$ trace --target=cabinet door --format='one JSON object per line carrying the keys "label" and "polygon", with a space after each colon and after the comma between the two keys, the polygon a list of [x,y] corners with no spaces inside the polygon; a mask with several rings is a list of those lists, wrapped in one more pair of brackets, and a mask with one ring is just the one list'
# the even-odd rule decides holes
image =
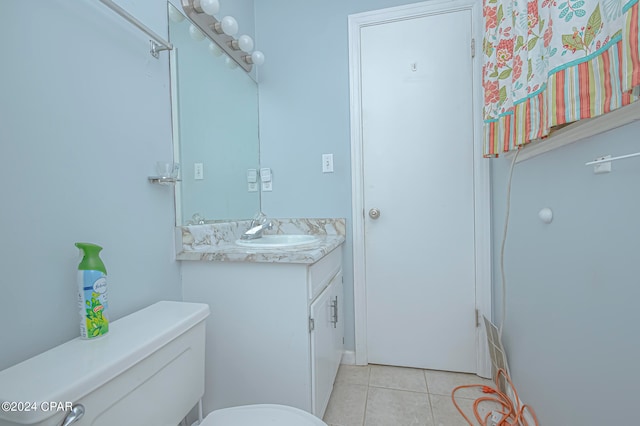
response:
{"label": "cabinet door", "polygon": [[344,295],[342,275],[342,269],[340,271],[334,280],[335,282],[332,296],[335,301],[336,306],[335,321],[336,322],[333,334],[334,348],[332,371],[334,380],[337,373],[344,350]]}
{"label": "cabinet door", "polygon": [[340,304],[342,297],[342,275],[340,270],[329,284],[310,306],[310,316],[313,321],[313,328],[311,335],[312,381],[312,406],[313,414],[322,419],[328,402],[342,354],[342,326],[342,320],[340,311]]}

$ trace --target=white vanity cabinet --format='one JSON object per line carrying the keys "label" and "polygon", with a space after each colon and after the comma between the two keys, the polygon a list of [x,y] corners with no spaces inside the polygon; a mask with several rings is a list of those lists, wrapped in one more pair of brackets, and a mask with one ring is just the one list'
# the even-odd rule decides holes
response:
{"label": "white vanity cabinet", "polygon": [[310,304],[310,338],[312,387],[312,413],[321,417],[326,409],[333,386],[335,377],[342,357],[344,338],[342,318],[343,290],[342,274],[340,270],[334,277],[328,287]]}
{"label": "white vanity cabinet", "polygon": [[203,400],[205,412],[232,406],[261,403],[273,403],[289,405],[308,411],[321,418],[326,408],[343,351],[344,336],[343,317],[342,248],[338,247],[313,264],[270,262],[225,262],[187,261],[182,263],[183,301],[196,301],[209,304],[211,312],[206,324],[205,394]]}

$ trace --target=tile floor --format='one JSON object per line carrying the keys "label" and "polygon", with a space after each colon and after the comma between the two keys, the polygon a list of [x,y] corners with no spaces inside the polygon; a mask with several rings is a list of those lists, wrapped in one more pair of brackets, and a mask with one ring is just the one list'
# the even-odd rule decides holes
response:
{"label": "tile floor", "polygon": [[[376,365],[363,366],[341,365],[335,382],[333,391],[323,420],[331,426],[468,426],[451,401],[451,392],[455,386],[465,384],[481,384],[492,385],[492,381],[469,374]],[[474,399],[483,394],[479,389],[464,389],[456,393],[457,401],[469,418],[472,418],[471,410]]]}

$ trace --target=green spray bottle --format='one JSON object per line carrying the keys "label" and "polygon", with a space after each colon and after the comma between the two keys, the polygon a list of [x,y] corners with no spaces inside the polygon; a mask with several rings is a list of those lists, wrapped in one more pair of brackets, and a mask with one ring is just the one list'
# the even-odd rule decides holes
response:
{"label": "green spray bottle", "polygon": [[103,248],[95,244],[87,243],[75,243],[76,247],[83,251],[83,257],[78,267],[78,273],[77,277],[78,287],[78,301],[79,305],[81,337],[84,339],[91,339],[105,335],[108,331],[109,327],[109,322],[107,312],[107,293],[106,268],[98,254]]}

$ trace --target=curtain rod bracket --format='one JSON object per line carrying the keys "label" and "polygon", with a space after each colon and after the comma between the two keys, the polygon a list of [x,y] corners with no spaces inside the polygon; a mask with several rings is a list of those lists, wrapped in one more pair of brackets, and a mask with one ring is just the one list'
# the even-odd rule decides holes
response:
{"label": "curtain rod bracket", "polygon": [[602,157],[593,161],[585,163],[585,166],[593,165],[597,165],[597,164],[615,161],[622,159],[630,158],[640,156],[640,152],[637,153],[629,154],[615,157],[611,158],[611,156],[606,157]]}
{"label": "curtain rod bracket", "polygon": [[171,48],[167,47],[155,42],[154,40],[150,40],[150,52],[153,57],[157,59],[159,58],[159,52],[167,50],[171,50]]}
{"label": "curtain rod bracket", "polygon": [[137,19],[111,0],[98,0],[103,4],[119,15],[128,22],[152,38],[150,51],[151,55],[158,59],[159,56],[159,52],[165,50],[173,50],[173,45],[164,39]]}

